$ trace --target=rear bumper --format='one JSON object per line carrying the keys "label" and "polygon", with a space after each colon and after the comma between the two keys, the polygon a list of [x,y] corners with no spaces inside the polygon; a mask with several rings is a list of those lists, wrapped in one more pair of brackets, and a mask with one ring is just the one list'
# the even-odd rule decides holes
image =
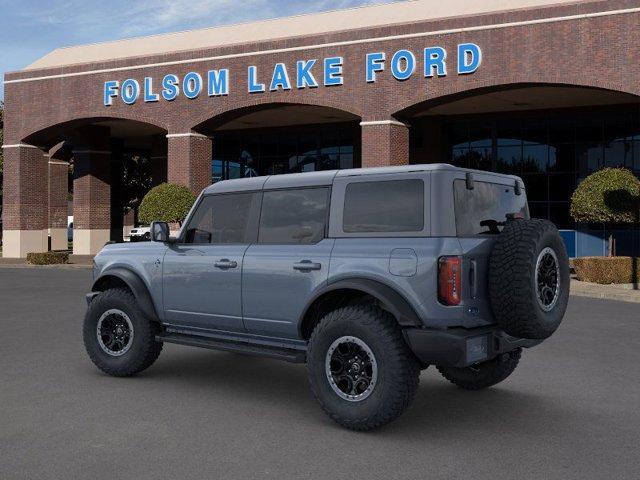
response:
{"label": "rear bumper", "polygon": [[412,351],[423,364],[451,367],[465,367],[490,360],[503,353],[509,352],[519,348],[529,348],[539,344],[542,340],[523,339],[512,337],[495,327],[482,327],[473,329],[455,328],[443,330],[438,330],[415,328],[408,328],[403,331],[407,343]]}

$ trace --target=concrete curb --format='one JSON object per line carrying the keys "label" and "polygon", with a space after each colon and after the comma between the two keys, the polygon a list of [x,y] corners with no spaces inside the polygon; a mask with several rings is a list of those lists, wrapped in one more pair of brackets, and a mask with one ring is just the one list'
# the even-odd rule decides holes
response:
{"label": "concrete curb", "polygon": [[593,298],[629,302],[636,303],[640,303],[640,290],[634,290],[632,285],[604,285],[580,281],[573,279],[571,281],[571,295],[576,296]]}
{"label": "concrete curb", "polygon": [[92,265],[82,264],[65,264],[43,265],[33,265],[24,263],[20,264],[0,264],[0,269],[59,269],[92,269]]}

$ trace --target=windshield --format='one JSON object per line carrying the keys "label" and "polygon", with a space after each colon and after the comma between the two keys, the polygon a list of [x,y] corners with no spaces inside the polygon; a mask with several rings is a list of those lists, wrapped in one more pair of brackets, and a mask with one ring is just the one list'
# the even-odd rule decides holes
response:
{"label": "windshield", "polygon": [[526,219],[530,217],[524,188],[521,195],[516,195],[514,186],[475,181],[473,190],[468,189],[465,180],[454,180],[454,189],[457,236],[470,236],[482,234],[499,234],[507,219],[507,215],[512,214]]}

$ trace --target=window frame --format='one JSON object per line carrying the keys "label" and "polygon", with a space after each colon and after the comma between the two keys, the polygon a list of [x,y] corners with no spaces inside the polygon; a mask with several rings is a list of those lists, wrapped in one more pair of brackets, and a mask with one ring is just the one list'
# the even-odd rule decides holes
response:
{"label": "window frame", "polygon": [[[310,186],[287,187],[266,189],[261,192],[260,205],[260,214],[256,226],[256,239],[255,244],[258,245],[272,246],[277,245],[316,245],[329,237],[329,226],[332,201],[332,185],[308,185]],[[321,189],[325,190],[327,194],[327,207],[325,213],[325,218],[322,238],[315,242],[309,243],[285,242],[260,242],[260,234],[262,217],[264,210],[264,198],[265,194],[272,192],[292,191],[303,190],[318,190]]]}
{"label": "window frame", "polygon": [[[331,203],[331,211],[329,237],[334,238],[397,238],[401,237],[406,238],[427,237],[431,236],[431,178],[432,172],[427,171],[370,174],[347,176],[337,176],[334,181]],[[354,183],[366,183],[392,181],[401,180],[422,180],[424,189],[423,229],[419,231],[405,232],[344,232],[344,208],[347,185]]]}
{"label": "window frame", "polygon": [[[180,246],[197,246],[201,247],[212,246],[249,245],[257,242],[259,222],[262,203],[262,191],[258,190],[241,190],[237,191],[219,193],[201,194],[194,204],[186,218],[180,231],[176,244]],[[223,243],[188,243],[185,241],[189,225],[201,204],[208,198],[235,195],[243,195],[245,194],[255,195],[255,205],[252,205],[248,222],[246,236],[251,240],[245,242]]]}

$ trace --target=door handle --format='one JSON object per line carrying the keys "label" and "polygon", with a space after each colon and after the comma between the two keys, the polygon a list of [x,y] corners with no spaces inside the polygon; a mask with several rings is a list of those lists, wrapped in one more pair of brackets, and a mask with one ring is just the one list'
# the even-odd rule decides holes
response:
{"label": "door handle", "polygon": [[317,270],[321,270],[321,264],[312,262],[309,260],[303,260],[293,265],[293,269],[296,270],[304,272]]}
{"label": "door handle", "polygon": [[237,268],[238,265],[236,261],[231,261],[228,259],[222,259],[220,260],[215,262],[214,265],[216,268],[223,269],[232,269]]}

